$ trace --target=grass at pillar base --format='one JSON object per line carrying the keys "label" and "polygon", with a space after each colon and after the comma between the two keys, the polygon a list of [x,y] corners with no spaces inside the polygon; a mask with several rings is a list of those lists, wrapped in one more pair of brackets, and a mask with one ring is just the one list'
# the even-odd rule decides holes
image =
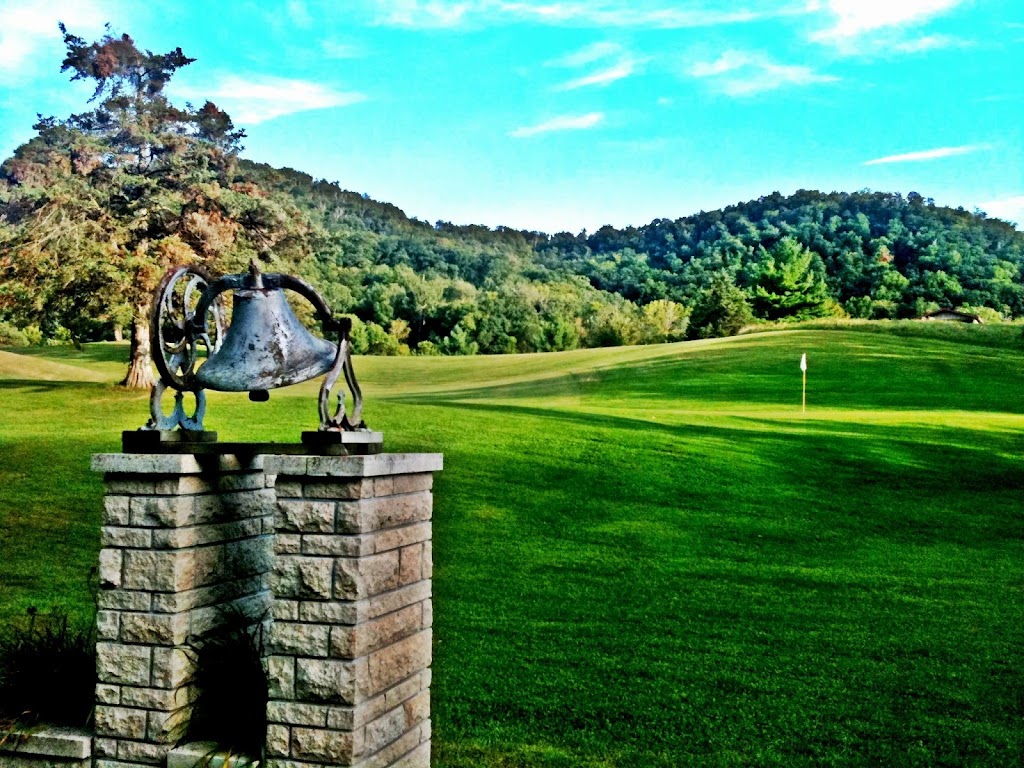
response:
{"label": "grass at pillar base", "polygon": [[[435,652],[433,702],[435,766],[913,765],[1014,764],[1024,755],[1024,591],[1024,458],[1024,368],[1018,328],[930,329],[894,324],[761,334],[710,342],[495,358],[356,359],[369,425],[384,432],[384,450],[443,451],[446,469],[435,482]],[[5,401],[0,434],[0,614],[20,614],[29,603],[68,600],[88,611],[85,575],[97,552],[100,482],[87,471],[89,453],[117,449],[120,431],[145,421],[148,397],[114,389],[125,348],[94,344],[81,353],[49,349],[28,358],[0,354],[0,387]],[[316,422],[315,384],[271,393],[269,404],[251,404],[242,396],[211,394],[206,425],[227,440],[294,440]],[[799,356],[808,352],[808,411],[801,417]]]}

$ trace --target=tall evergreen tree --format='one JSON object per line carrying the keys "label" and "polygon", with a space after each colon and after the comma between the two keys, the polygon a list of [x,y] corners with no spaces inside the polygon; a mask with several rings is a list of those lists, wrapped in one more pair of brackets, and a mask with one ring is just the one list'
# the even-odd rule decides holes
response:
{"label": "tall evergreen tree", "polygon": [[802,319],[825,316],[830,313],[831,298],[823,276],[813,263],[814,254],[791,237],[784,237],[768,253],[761,247],[761,255],[753,288],[752,302],[755,313],[762,318],[770,320],[789,319]]}
{"label": "tall evergreen tree", "polygon": [[199,108],[173,106],[163,90],[177,71],[193,62],[179,48],[161,55],[139,48],[129,35],[114,36],[109,30],[99,41],[88,43],[61,27],[67,52],[62,68],[72,79],[96,83],[88,111],[62,119],[44,118],[35,126],[38,134],[2,166],[8,189],[1,214],[15,226],[13,257],[4,277],[17,287],[6,291],[11,303],[19,293],[32,298],[27,313],[45,321],[73,324],[83,313],[131,322],[131,359],[124,386],[147,387],[152,384],[148,321],[152,292],[161,275],[171,264],[202,264],[216,269],[242,267],[249,257],[268,253],[271,246],[301,246],[302,237],[289,214],[253,184],[234,184],[232,177],[243,131],[235,129],[229,116],[209,101]]}

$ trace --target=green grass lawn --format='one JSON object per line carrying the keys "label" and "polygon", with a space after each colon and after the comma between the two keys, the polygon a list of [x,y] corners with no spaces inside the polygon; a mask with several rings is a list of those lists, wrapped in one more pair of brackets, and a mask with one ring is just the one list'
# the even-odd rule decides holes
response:
{"label": "green grass lawn", "polygon": [[[433,702],[435,766],[619,766],[1024,765],[1024,354],[1018,328],[876,325],[766,333],[708,342],[493,358],[357,358],[370,426],[384,431],[387,451],[441,451],[447,466],[435,485],[435,652]],[[90,453],[118,449],[120,431],[146,421],[148,396],[112,387],[123,367],[124,346],[92,345],[82,351],[48,348],[28,356],[0,353],[0,618],[58,601],[89,611],[86,573],[96,558],[102,483],[87,470]],[[269,404],[251,404],[244,396],[211,394],[206,423],[226,440],[293,440],[316,423],[315,383],[272,394]],[[800,414],[800,353],[809,354],[808,413]]]}

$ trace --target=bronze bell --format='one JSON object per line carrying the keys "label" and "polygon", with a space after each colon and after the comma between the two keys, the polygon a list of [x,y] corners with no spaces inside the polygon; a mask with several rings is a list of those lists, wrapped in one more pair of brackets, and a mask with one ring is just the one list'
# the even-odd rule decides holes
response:
{"label": "bronze bell", "polygon": [[281,288],[234,290],[232,321],[219,347],[196,372],[196,382],[204,388],[220,391],[263,391],[306,381],[330,371],[337,354],[337,346],[314,336],[302,325],[291,309]]}

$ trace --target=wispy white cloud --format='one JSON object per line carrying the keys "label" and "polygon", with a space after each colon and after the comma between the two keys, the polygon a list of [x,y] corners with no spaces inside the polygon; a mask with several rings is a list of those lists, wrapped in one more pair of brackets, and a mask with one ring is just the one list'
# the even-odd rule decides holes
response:
{"label": "wispy white cloud", "polygon": [[605,86],[630,76],[637,70],[637,64],[632,58],[626,58],[612,66],[587,75],[576,78],[558,86],[556,90],[572,90],[590,86]]}
{"label": "wispy white cloud", "polygon": [[966,48],[974,44],[970,41],[947,35],[935,34],[900,40],[894,42],[887,46],[888,50],[900,53],[919,53],[933,50],[951,48]]}
{"label": "wispy white cloud", "polygon": [[731,96],[748,96],[785,87],[804,86],[838,81],[837,77],[818,73],[806,66],[779,64],[763,54],[733,50],[724,51],[716,60],[695,63],[689,67],[688,74],[697,78],[708,79],[714,89]]}
{"label": "wispy white cloud", "polygon": [[623,49],[621,45],[617,43],[604,41],[593,43],[579,50],[546,62],[544,66],[555,67],[581,67],[621,53]]}
{"label": "wispy white cloud", "polygon": [[252,125],[293,113],[346,106],[367,100],[367,95],[356,92],[339,92],[314,82],[265,76],[251,77],[226,76],[211,88],[191,89],[183,95],[194,100],[209,99],[228,112],[236,123]]}
{"label": "wispy white cloud", "polygon": [[911,30],[926,24],[934,18],[952,11],[972,0],[828,0],[823,8],[819,0],[811,0],[812,7],[816,7],[829,17],[829,25],[811,34],[811,41],[832,46],[839,55],[876,57],[897,54],[916,54],[946,48],[970,46],[972,42],[947,35],[933,34],[912,34]]}
{"label": "wispy white cloud", "polygon": [[1016,195],[979,203],[977,207],[986,212],[989,216],[1015,223],[1020,229],[1024,224],[1024,195]]}
{"label": "wispy white cloud", "polygon": [[567,91],[592,86],[605,86],[628,77],[636,73],[643,62],[636,59],[618,43],[598,42],[559,58],[546,62],[545,67],[580,68],[593,64],[600,64],[599,68],[586,74],[578,76],[555,87],[555,91]]}
{"label": "wispy white cloud", "polygon": [[592,27],[635,27],[668,29],[719,26],[808,13],[807,3],[796,0],[751,0],[733,9],[707,7],[702,3],[695,3],[686,9],[665,1],[663,5],[640,4],[626,0],[594,0],[588,3],[577,0],[544,0],[537,2],[522,0],[376,0],[381,13],[377,22],[387,25],[410,27],[451,27],[469,23],[492,24],[527,22],[561,26]]}
{"label": "wispy white cloud", "polygon": [[462,23],[468,13],[482,3],[476,2],[450,2],[446,0],[378,0],[377,4],[382,14],[377,21],[383,25],[416,28],[440,28],[457,26]]}
{"label": "wispy white cloud", "polygon": [[967,154],[990,149],[988,145],[964,145],[960,146],[943,147],[926,150],[891,155],[866,161],[862,165],[869,166],[896,163],[913,162],[923,162],[947,157]]}
{"label": "wispy white cloud", "polygon": [[96,0],[52,0],[46,3],[40,3],[35,0],[6,0],[0,3],[0,75],[6,80],[19,79],[19,71],[29,65],[43,47],[57,43],[61,38],[57,23],[62,20],[73,34],[85,34],[101,30],[111,14]]}
{"label": "wispy white cloud", "polygon": [[[822,42],[838,42],[883,29],[904,27],[921,23],[964,4],[968,0],[828,0],[827,8],[834,18],[833,25],[814,34],[812,39]],[[811,7],[821,6],[815,0]]]}
{"label": "wispy white cloud", "polygon": [[592,112],[581,115],[569,115],[559,116],[531,126],[520,127],[510,132],[509,136],[516,138],[526,138],[546,133],[573,130],[583,130],[593,128],[600,124],[604,119],[604,112]]}

